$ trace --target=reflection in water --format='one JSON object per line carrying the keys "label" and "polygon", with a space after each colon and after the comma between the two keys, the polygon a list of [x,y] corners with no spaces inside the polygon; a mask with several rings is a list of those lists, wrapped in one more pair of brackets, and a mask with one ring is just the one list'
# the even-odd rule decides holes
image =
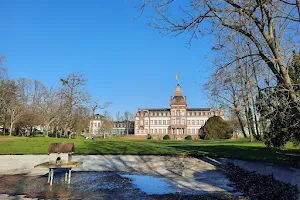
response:
{"label": "reflection in water", "polygon": [[163,194],[174,193],[177,191],[176,190],[171,184],[167,182],[165,178],[157,178],[152,176],[144,175],[135,175],[123,174],[120,176],[128,178],[132,180],[134,185],[141,190],[147,194]]}

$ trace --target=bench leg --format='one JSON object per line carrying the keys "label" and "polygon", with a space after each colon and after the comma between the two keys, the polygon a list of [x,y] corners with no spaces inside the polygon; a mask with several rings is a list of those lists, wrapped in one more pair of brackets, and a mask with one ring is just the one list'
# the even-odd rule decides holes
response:
{"label": "bench leg", "polygon": [[51,171],[50,167],[49,169],[48,178],[48,182],[46,183],[50,183]]}
{"label": "bench leg", "polygon": [[68,179],[68,169],[66,167],[65,172],[65,177],[64,182],[67,183]]}
{"label": "bench leg", "polygon": [[51,173],[50,182],[50,186],[52,186],[54,175],[54,169],[51,169]]}
{"label": "bench leg", "polygon": [[69,168],[68,182],[69,185],[71,181],[71,168]]}

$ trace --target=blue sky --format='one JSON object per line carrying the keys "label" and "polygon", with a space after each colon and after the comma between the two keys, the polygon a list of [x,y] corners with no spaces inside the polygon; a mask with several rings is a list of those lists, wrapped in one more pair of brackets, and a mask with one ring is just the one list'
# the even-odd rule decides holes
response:
{"label": "blue sky", "polygon": [[123,0],[105,1],[98,1],[94,0],[84,1],[67,0],[63,1],[57,0],[48,1],[32,0],[20,1],[10,0],[2,0],[0,8],[0,54],[6,56],[5,66],[8,70],[10,78],[22,77],[39,80],[49,86],[59,86],[59,77],[65,77],[71,73],[83,73],[88,80],[88,89],[94,98],[100,97],[104,101],[110,101],[114,103],[107,109],[113,116],[118,110],[122,113],[127,110],[133,113],[140,107],[144,108],[169,107],[169,101],[175,90],[176,81],[175,76],[176,72],[180,72],[180,82],[189,107],[209,107],[209,101],[199,85],[205,82],[205,74],[201,67],[211,65],[205,58],[210,52],[212,40],[207,37],[193,42],[192,46],[187,46],[188,35],[184,35],[174,38],[168,36],[162,37],[158,32],[148,25],[148,19],[144,16],[136,20],[133,19],[139,15],[132,2]]}

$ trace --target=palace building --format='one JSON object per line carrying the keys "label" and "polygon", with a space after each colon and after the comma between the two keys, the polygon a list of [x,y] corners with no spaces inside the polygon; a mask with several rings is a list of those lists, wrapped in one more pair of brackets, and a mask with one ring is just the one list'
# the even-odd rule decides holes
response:
{"label": "palace building", "polygon": [[198,134],[200,129],[210,117],[214,116],[220,116],[224,119],[224,113],[219,110],[213,110],[209,108],[187,108],[186,96],[183,96],[179,82],[176,86],[176,90],[174,94],[170,99],[170,108],[152,108],[138,109],[138,110],[135,116],[135,122],[134,135],[158,135],[162,134],[164,135],[168,134],[179,135],[194,135]]}

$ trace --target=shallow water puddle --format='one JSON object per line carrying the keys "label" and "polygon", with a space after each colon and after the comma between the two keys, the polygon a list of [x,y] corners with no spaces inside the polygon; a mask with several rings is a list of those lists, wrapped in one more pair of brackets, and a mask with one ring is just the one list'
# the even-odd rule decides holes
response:
{"label": "shallow water puddle", "polygon": [[154,194],[163,194],[174,193],[177,191],[176,190],[170,183],[169,184],[165,178],[157,178],[152,176],[146,175],[137,175],[123,174],[120,176],[131,179],[133,184],[142,191],[149,195]]}

